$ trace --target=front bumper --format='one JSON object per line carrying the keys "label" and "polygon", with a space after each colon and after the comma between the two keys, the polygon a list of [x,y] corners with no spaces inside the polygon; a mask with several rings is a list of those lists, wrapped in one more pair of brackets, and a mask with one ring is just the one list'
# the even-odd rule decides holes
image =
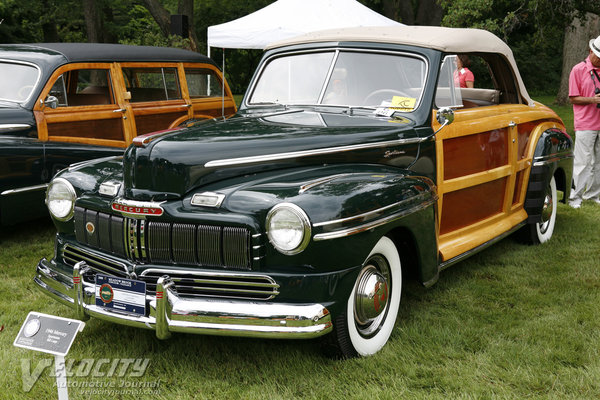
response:
{"label": "front bumper", "polygon": [[155,330],[158,339],[166,339],[174,332],[269,338],[313,338],[329,333],[332,329],[331,316],[327,308],[319,304],[288,304],[206,298],[206,299],[181,297],[174,288],[173,283],[168,276],[159,278],[156,289],[156,295],[146,295],[147,311],[145,316],[134,316],[111,311],[95,305],[95,285],[84,281],[81,271],[86,265],[82,262],[77,264],[73,270],[73,276],[68,276],[61,272],[48,260],[42,259],[38,264],[34,281],[45,293],[76,310],[78,318],[84,320],[93,317],[125,325]]}

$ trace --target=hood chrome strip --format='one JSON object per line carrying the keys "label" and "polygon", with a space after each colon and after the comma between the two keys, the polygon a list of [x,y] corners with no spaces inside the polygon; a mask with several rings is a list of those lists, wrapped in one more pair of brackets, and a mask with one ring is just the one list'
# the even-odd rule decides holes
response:
{"label": "hood chrome strip", "polygon": [[203,166],[206,168],[210,168],[242,165],[268,162],[319,155],[373,148],[384,147],[394,145],[418,144],[431,138],[418,138],[402,139],[383,142],[371,143],[336,147],[324,148],[319,149],[284,153],[278,153],[266,155],[244,157],[209,161]]}

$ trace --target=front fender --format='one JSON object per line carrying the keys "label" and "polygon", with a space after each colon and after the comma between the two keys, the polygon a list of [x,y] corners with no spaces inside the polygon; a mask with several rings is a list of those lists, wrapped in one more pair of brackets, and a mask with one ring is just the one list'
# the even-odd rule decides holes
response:
{"label": "front fender", "polygon": [[[264,227],[267,212],[276,204],[286,202],[292,203],[302,208],[308,216],[311,226],[311,240],[304,252],[294,255],[282,255],[267,243],[266,269],[305,268],[312,271],[334,271],[361,266],[377,241],[384,235],[400,226],[421,231],[424,224],[404,223],[408,217],[426,209],[431,215],[437,197],[435,184],[428,178],[414,175],[412,171],[373,165],[337,165],[316,167],[283,172],[258,179],[235,188],[223,188],[219,191],[228,193],[223,206],[232,212],[252,215]],[[435,224],[433,216],[428,222],[430,236],[435,237]],[[421,237],[425,232],[415,232],[413,237]],[[437,250],[429,248],[428,251],[435,255]]]}

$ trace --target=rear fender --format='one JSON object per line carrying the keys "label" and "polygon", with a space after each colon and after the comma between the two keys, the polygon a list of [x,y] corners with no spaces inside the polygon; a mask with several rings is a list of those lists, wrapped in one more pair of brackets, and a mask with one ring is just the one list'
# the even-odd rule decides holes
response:
{"label": "rear fender", "polygon": [[538,125],[532,133],[531,137],[536,146],[531,146],[529,155],[533,161],[529,177],[526,197],[524,207],[528,214],[528,222],[536,223],[541,221],[541,211],[543,206],[545,191],[553,175],[557,185],[557,189],[563,191],[564,195],[561,201],[565,204],[569,197],[571,187],[573,152],[573,139],[565,132],[563,127],[551,122]]}

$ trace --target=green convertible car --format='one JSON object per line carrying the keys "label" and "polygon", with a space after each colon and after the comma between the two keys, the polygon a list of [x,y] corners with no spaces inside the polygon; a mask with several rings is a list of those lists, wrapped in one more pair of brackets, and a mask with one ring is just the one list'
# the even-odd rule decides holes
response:
{"label": "green convertible car", "polygon": [[[557,202],[568,198],[572,171],[572,141],[556,113],[529,98],[508,46],[493,34],[480,30],[405,26],[385,28],[357,28],[317,32],[275,44],[267,50],[235,117],[192,122],[186,126],[136,137],[122,157],[79,164],[58,173],[49,185],[46,202],[58,231],[54,258],[40,260],[34,280],[45,293],[75,309],[81,319],[90,317],[152,330],[163,340],[175,332],[277,338],[322,338],[326,348],[343,357],[372,355],[382,349],[393,331],[400,305],[403,277],[414,277],[427,287],[435,283],[442,270],[514,232],[530,244],[550,241],[556,224]],[[456,59],[460,55],[469,55],[476,78],[474,88],[460,88]]]}

